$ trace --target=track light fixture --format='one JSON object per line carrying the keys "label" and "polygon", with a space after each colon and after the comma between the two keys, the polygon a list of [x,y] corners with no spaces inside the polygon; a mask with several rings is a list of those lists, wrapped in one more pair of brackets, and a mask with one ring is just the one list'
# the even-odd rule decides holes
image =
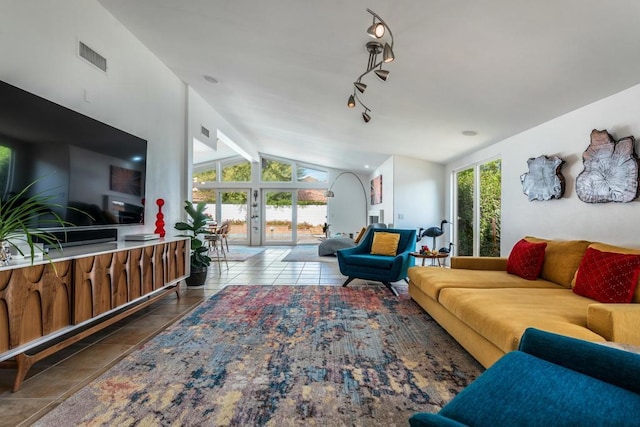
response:
{"label": "track light fixture", "polygon": [[354,81],[354,85],[357,90],[361,93],[364,93],[365,89],[366,91],[367,85],[363,83],[362,83],[359,81],[355,82]]}
{"label": "track light fixture", "polygon": [[385,32],[385,25],[380,22],[376,22],[374,16],[374,21],[372,25],[367,29],[367,33],[372,37],[378,39],[382,38]]}
{"label": "track light fixture", "polygon": [[[349,96],[347,104],[348,108],[354,108],[357,101],[364,109],[362,116],[365,123],[367,123],[372,119],[368,113],[372,111],[363,103],[357,95],[357,93],[363,94],[368,86],[362,82],[362,78],[373,71],[382,82],[386,81],[389,75],[389,70],[382,70],[382,64],[392,62],[395,58],[393,51],[394,39],[391,30],[381,17],[371,10],[366,9],[373,17],[373,23],[366,31],[368,35],[377,40],[368,42],[365,46],[369,54],[367,68],[356,80],[353,84],[354,86],[353,94]],[[383,37],[388,32],[390,41],[386,42],[376,41]],[[382,60],[378,61],[378,55],[382,54]]]}
{"label": "track light fixture", "polygon": [[374,71],[378,78],[383,81],[386,81],[388,77],[389,73],[389,71],[381,69]]}

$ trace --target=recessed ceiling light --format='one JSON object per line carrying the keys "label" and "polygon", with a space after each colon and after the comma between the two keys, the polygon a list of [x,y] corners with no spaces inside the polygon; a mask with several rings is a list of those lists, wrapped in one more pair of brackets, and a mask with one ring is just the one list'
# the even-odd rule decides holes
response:
{"label": "recessed ceiling light", "polygon": [[461,132],[463,136],[476,136],[478,133],[476,131],[470,130],[466,130]]}
{"label": "recessed ceiling light", "polygon": [[369,169],[370,166],[368,165],[364,165],[365,170],[366,169]]}
{"label": "recessed ceiling light", "polygon": [[203,78],[210,83],[215,84],[213,85],[218,85],[219,83],[219,81],[215,78],[212,76],[208,75],[204,75]]}

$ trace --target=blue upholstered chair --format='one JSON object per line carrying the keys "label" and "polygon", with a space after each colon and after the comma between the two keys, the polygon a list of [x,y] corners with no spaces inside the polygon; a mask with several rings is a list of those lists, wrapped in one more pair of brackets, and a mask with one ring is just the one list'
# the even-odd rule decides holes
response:
{"label": "blue upholstered chair", "polygon": [[400,235],[396,256],[371,255],[371,247],[376,230],[371,230],[356,247],[338,250],[337,254],[340,272],[349,278],[342,285],[346,286],[356,278],[381,282],[396,295],[398,295],[390,282],[406,279],[411,260],[409,253],[415,250],[416,242],[416,230],[385,229],[380,232],[395,233]]}
{"label": "blue upholstered chair", "polygon": [[519,349],[506,354],[462,391],[437,414],[419,413],[412,416],[409,421],[410,427],[459,426],[566,426],[640,426],[640,355],[594,343],[529,328],[524,332]]}

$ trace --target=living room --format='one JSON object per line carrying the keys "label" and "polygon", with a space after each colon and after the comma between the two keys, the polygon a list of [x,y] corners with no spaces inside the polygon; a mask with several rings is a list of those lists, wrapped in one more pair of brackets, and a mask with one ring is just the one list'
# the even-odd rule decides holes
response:
{"label": "living room", "polygon": [[[637,17],[637,6],[629,1],[609,15],[611,31],[622,40],[627,26],[628,42],[603,47],[598,40],[576,46],[581,58],[593,50],[591,69],[579,69],[595,83],[608,82],[592,92],[591,87],[574,87],[577,76],[565,74],[565,68],[538,70],[525,85],[547,87],[546,81],[556,81],[554,96],[561,100],[571,92],[584,91],[581,104],[570,105],[566,103],[538,105],[538,122],[514,123],[513,128],[496,131],[486,138],[481,117],[472,123],[446,123],[438,126],[451,127],[464,151],[444,161],[431,159],[428,151],[440,151],[447,143],[432,139],[403,140],[413,151],[394,151],[394,142],[364,144],[362,159],[369,153],[374,161],[367,170],[362,166],[359,151],[350,146],[346,156],[354,166],[329,162],[329,150],[316,143],[315,161],[300,159],[328,170],[330,183],[343,171],[358,173],[365,185],[376,176],[383,175],[383,202],[367,209],[384,209],[385,221],[397,228],[415,229],[439,224],[442,219],[454,219],[454,173],[497,158],[501,159],[502,197],[500,253],[505,257],[524,234],[555,239],[582,239],[638,248],[638,203],[583,203],[576,195],[576,178],[583,169],[582,154],[587,148],[592,129],[606,130],[617,139],[640,135],[640,61],[614,52],[637,52],[635,31],[624,18]],[[34,0],[8,2],[0,15],[0,49],[3,59],[0,65],[0,79],[149,141],[146,193],[147,200],[164,199],[165,224],[172,224],[183,219],[183,201],[191,198],[192,142],[203,126],[221,131],[256,163],[264,153],[296,160],[296,150],[285,152],[273,141],[274,152],[257,149],[252,140],[255,134],[233,124],[190,85],[183,80],[108,10],[119,2],[77,1],[52,2]],[[566,162],[561,170],[567,182],[564,196],[557,200],[529,201],[522,191],[521,175],[527,171],[527,159],[543,155],[558,156]],[[334,108],[343,112],[358,130],[361,142],[381,130],[372,127],[385,119],[373,112],[370,124],[345,106],[353,82],[344,81],[345,96],[335,101]],[[100,73],[78,58],[75,47],[80,39],[109,59],[108,73]],[[398,53],[402,43],[418,43],[402,38],[402,24],[392,21],[394,8],[378,1],[373,9],[384,15],[396,35]],[[503,97],[513,110],[523,109],[532,101],[513,87],[505,87]],[[154,231],[155,211],[148,210],[143,225],[128,226],[125,233],[150,233]],[[368,90],[386,98],[394,98],[394,86],[372,85]],[[354,68],[359,74],[367,58],[358,41],[357,52],[353,54]],[[450,108],[442,98],[440,104],[420,112],[422,121],[429,121],[429,113]],[[350,219],[346,224],[334,223],[335,231],[357,231]],[[570,28],[586,26],[580,19],[567,19]],[[403,56],[422,54],[414,45]],[[466,137],[460,132],[475,129],[479,135]],[[366,10],[368,3],[357,7],[370,23]],[[496,67],[509,68],[509,64],[497,58]],[[489,110],[499,107],[487,103],[479,108]],[[606,47],[610,50],[607,60],[600,59]],[[542,9],[554,10],[555,5],[549,1]],[[570,63],[574,59],[566,55],[563,60]],[[215,55],[215,45],[206,55]],[[524,44],[522,56],[529,53]],[[576,11],[584,6],[575,2]],[[326,132],[338,140],[332,130]]]}
{"label": "living room", "polygon": [[[29,2],[29,6],[11,5],[12,12],[6,15],[5,33],[21,36],[4,38],[2,76],[5,81],[145,139],[149,145],[146,197],[151,201],[161,197],[167,202],[163,208],[166,224],[173,224],[182,217],[182,201],[190,198],[190,179],[186,172],[190,169],[191,153],[186,147],[203,125],[210,129],[220,129],[255,160],[261,157],[248,140],[211,107],[206,111],[192,88],[186,85],[150,51],[95,1],[80,5],[48,5]],[[439,224],[440,220],[452,216],[450,179],[454,171],[495,158],[502,158],[502,196],[501,253],[506,254],[521,235],[528,234],[561,238],[582,238],[632,246],[639,225],[633,218],[634,203],[585,204],[575,197],[574,181],[582,169],[581,155],[587,147],[591,129],[605,129],[617,138],[638,134],[637,111],[637,82],[628,80],[628,72],[613,85],[620,88],[601,95],[588,94],[588,102],[573,110],[544,112],[550,119],[514,135],[494,136],[494,143],[444,163],[426,160],[401,154],[376,155],[380,162],[367,169],[355,170],[365,181],[383,174],[383,204],[378,207],[385,210],[385,221],[399,228],[415,228]],[[556,155],[567,161],[562,170],[567,182],[565,197],[549,202],[529,202],[522,192],[520,176],[527,171],[527,159],[541,155]],[[101,75],[64,47],[68,40],[81,38],[90,44],[105,45],[101,50],[110,58],[108,75]],[[437,142],[426,142],[415,145],[419,152],[426,151]],[[333,181],[341,169],[327,168]],[[146,212],[147,223],[152,225],[155,212]],[[140,227],[130,232],[150,232],[149,227]],[[602,222],[616,225],[611,227],[592,226]],[[570,85],[571,79],[565,75],[563,85]],[[517,103],[526,104],[527,99],[519,99]]]}

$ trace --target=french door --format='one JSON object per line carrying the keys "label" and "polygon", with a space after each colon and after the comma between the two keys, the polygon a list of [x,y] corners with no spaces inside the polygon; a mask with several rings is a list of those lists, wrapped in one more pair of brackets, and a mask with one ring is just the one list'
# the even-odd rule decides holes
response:
{"label": "french door", "polygon": [[275,190],[265,189],[263,192],[263,203],[264,209],[263,216],[264,220],[263,225],[263,234],[262,239],[264,244],[271,245],[277,244],[290,245],[295,244],[296,232],[294,225],[295,224],[294,199],[294,191],[286,190]]}
{"label": "french door", "polygon": [[229,221],[229,229],[228,240],[230,244],[249,245],[249,223],[248,219],[249,205],[249,189],[220,189],[215,191],[214,201],[208,206],[207,213],[211,212],[212,216],[219,224],[225,221]]}

